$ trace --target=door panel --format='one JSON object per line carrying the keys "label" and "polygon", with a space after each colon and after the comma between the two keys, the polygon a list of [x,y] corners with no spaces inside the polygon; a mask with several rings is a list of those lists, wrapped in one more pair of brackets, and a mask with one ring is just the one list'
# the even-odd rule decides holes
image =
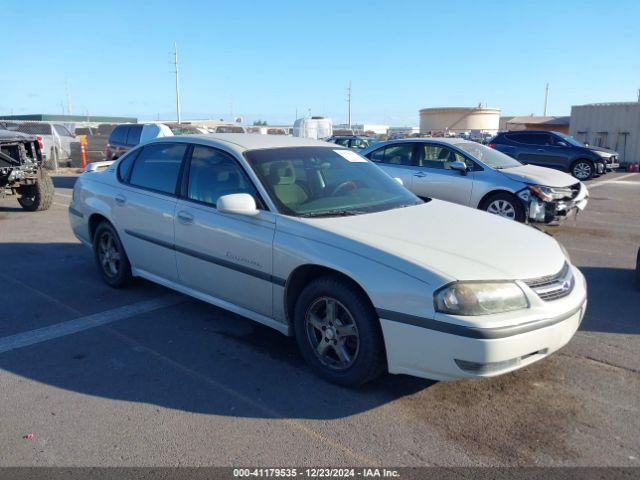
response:
{"label": "door panel", "polygon": [[137,154],[130,172],[126,173],[121,191],[116,194],[114,200],[114,216],[120,235],[133,266],[171,281],[177,281],[178,277],[174,249],[174,218],[177,200],[175,195],[179,174],[187,149],[187,145],[178,143],[160,143],[146,146]]}
{"label": "door panel", "polygon": [[411,190],[417,195],[423,197],[429,197],[465,205],[469,205],[472,193],[474,174],[473,170],[464,175],[458,171],[450,169],[449,164],[454,161],[465,161],[464,157],[459,153],[443,145],[425,143],[420,145],[418,153],[418,162],[419,166],[412,177]]}
{"label": "door panel", "polygon": [[175,228],[176,255],[179,275],[181,283],[196,290],[267,316],[272,317],[272,253],[275,228],[275,219],[272,213],[262,210],[255,217],[222,213],[215,208],[220,196],[238,193],[246,193],[252,195],[258,203],[259,198],[254,186],[236,159],[227,153],[211,147],[195,146],[185,173],[186,184],[177,206]]}
{"label": "door panel", "polygon": [[275,225],[273,215],[269,212],[261,212],[254,217],[238,216],[220,213],[213,207],[180,200],[177,207],[176,230],[176,255],[180,281],[183,285],[270,317],[272,316],[272,254]]}
{"label": "door panel", "polygon": [[174,216],[176,205],[176,198],[129,187],[125,187],[114,197],[114,218],[119,230],[119,234],[131,263],[134,268],[140,269],[169,280],[174,281],[178,280],[174,247]]}

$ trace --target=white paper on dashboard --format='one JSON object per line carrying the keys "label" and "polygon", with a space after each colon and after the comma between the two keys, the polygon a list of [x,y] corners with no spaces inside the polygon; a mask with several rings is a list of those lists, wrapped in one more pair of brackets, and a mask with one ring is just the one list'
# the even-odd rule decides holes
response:
{"label": "white paper on dashboard", "polygon": [[358,154],[350,150],[343,149],[337,150],[337,149],[333,151],[335,152],[350,162],[367,162],[367,159],[366,159]]}

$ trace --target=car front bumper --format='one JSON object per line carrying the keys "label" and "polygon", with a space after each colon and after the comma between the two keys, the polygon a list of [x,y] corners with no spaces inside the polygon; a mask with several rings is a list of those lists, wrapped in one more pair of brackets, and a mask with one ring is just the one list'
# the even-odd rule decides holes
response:
{"label": "car front bumper", "polygon": [[531,194],[527,200],[521,199],[525,208],[528,220],[532,222],[545,223],[557,222],[565,219],[572,214],[577,214],[585,209],[588,202],[588,191],[585,185],[581,184],[580,192],[573,198],[568,198],[560,200],[544,201]]}
{"label": "car front bumper", "polygon": [[[490,328],[480,328],[450,324],[448,328],[441,325],[435,327],[427,321],[423,326],[416,322],[402,322],[395,319],[380,318],[386,347],[389,373],[404,374],[437,380],[449,380],[488,377],[506,373],[523,367],[542,359],[566,345],[577,331],[586,310],[586,283],[581,273],[573,266],[576,284],[571,294],[563,299],[545,302],[544,313],[529,315],[522,321],[523,313],[515,313],[512,323]],[[492,323],[490,319],[484,318],[487,325]]]}

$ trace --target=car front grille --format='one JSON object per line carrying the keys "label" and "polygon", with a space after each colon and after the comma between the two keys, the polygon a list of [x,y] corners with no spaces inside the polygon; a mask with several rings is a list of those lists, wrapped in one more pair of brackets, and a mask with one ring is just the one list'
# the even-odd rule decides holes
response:
{"label": "car front grille", "polygon": [[556,274],[523,281],[543,300],[550,301],[562,298],[570,294],[574,286],[574,279],[569,265],[565,262],[561,270]]}
{"label": "car front grille", "polygon": [[571,190],[571,196],[570,196],[572,199],[576,197],[577,197],[580,192],[581,188],[581,184],[579,182],[574,184],[569,187]]}

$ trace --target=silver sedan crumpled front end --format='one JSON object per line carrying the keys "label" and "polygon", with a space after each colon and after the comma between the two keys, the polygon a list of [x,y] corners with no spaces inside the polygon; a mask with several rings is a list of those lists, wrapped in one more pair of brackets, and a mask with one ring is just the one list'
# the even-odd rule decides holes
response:
{"label": "silver sedan crumpled front end", "polygon": [[576,215],[586,207],[588,199],[588,191],[585,185],[581,181],[567,187],[552,187],[537,185],[529,185],[517,193],[518,198],[523,202],[528,220],[533,222],[548,223],[560,221],[566,218],[572,213]]}

